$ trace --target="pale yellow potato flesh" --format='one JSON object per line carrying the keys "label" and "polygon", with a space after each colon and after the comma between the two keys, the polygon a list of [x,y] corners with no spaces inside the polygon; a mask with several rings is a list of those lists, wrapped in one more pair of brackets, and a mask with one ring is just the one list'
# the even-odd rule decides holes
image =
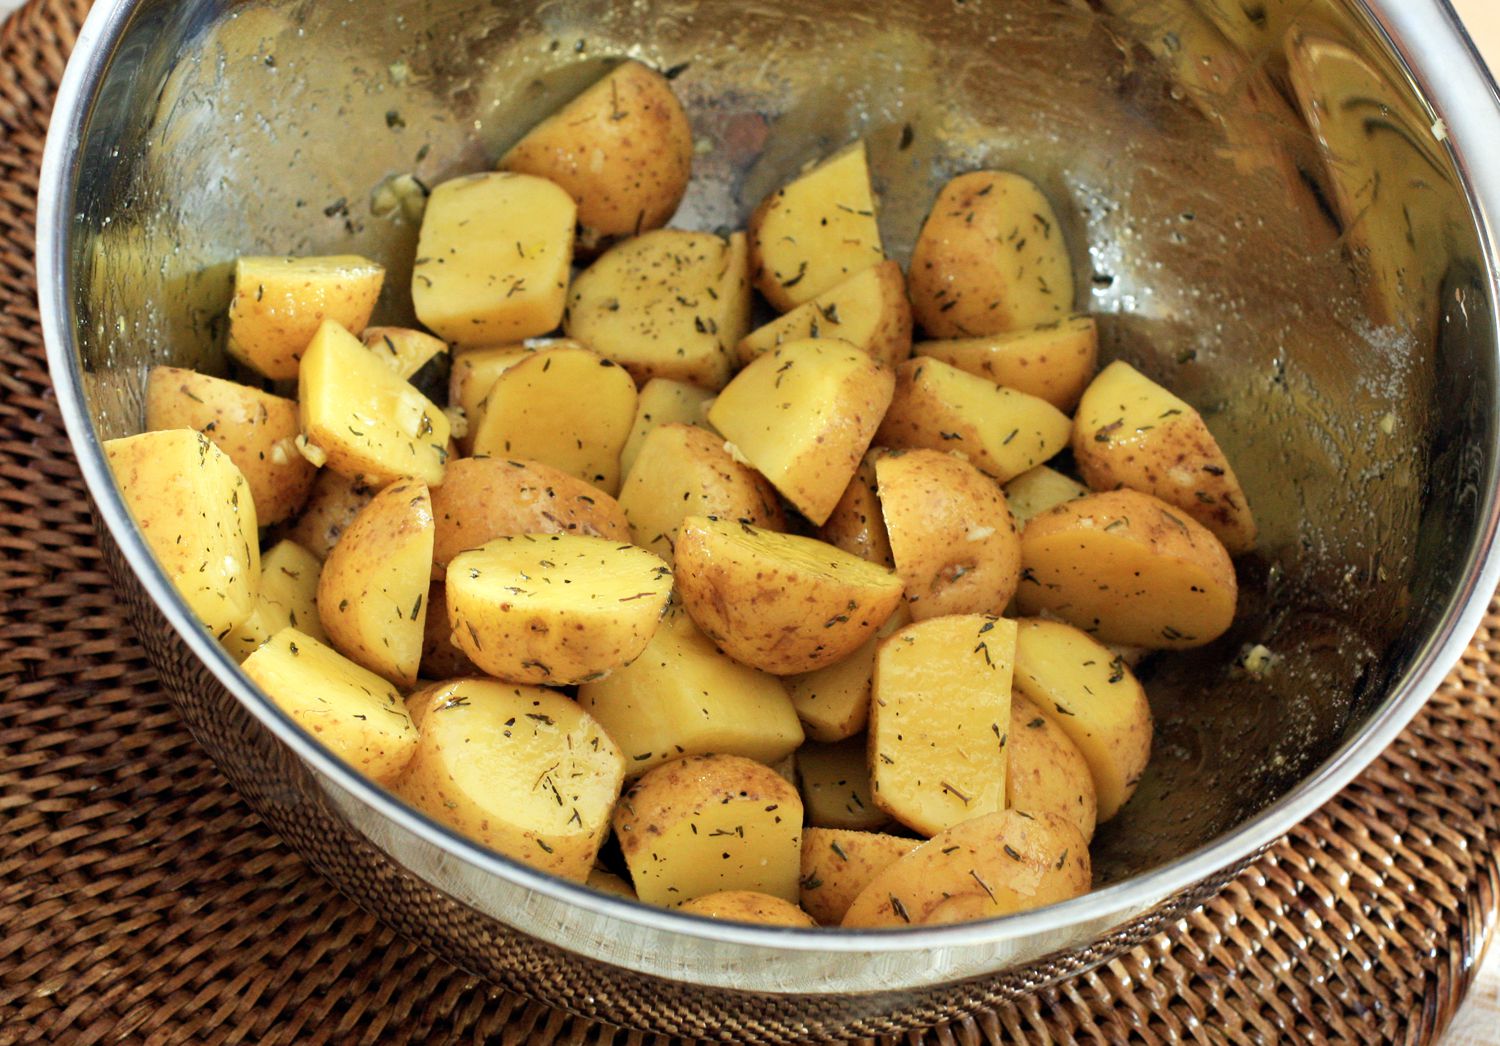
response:
{"label": "pale yellow potato flesh", "polygon": [[919,342],[913,349],[916,355],[937,359],[1003,386],[1043,399],[1064,412],[1072,411],[1095,373],[1098,351],[1097,325],[1091,317],[1084,316],[982,337]]}
{"label": "pale yellow potato flesh", "polygon": [[1177,507],[1214,533],[1233,556],[1254,549],[1258,530],[1240,484],[1221,448],[1196,409],[1121,360],[1102,370],[1079,402],[1073,441],[1074,456],[1083,479],[1095,490],[1109,490],[1121,486],[1143,491]]}
{"label": "pale yellow potato flesh", "polygon": [[497,346],[471,349],[458,353],[453,360],[449,381],[449,404],[461,409],[466,420],[465,434],[456,440],[465,454],[472,453],[473,438],[483,419],[485,399],[496,381],[503,372],[536,352],[551,348],[585,348],[573,339],[555,338],[533,338],[526,341]]}
{"label": "pale yellow potato flesh", "polygon": [[564,309],[572,260],[576,205],[564,190],[548,180],[526,174],[502,172],[465,175],[435,186],[427,201],[416,250],[411,287],[413,307],[421,323],[449,343],[463,347],[495,345],[545,334],[559,326]]}
{"label": "pale yellow potato flesh", "polygon": [[882,446],[910,449],[923,448],[964,455],[978,468],[1003,483],[1041,464],[1068,446],[1072,425],[1069,418],[1044,400],[1001,386],[932,358],[916,357],[897,367],[895,393],[875,439]]}
{"label": "pale yellow potato flesh", "polygon": [[814,928],[818,925],[813,918],[796,905],[781,898],[754,891],[721,891],[693,899],[680,905],[679,911],[719,920],[764,925],[787,927]]}
{"label": "pale yellow potato flesh", "polygon": [[708,420],[753,468],[762,474],[815,525],[823,525],[843,495],[891,402],[895,381],[890,370],[843,342],[811,339],[788,343],[756,359],[731,381],[709,409]]}
{"label": "pale yellow potato flesh", "polygon": [[876,218],[876,204],[870,180],[866,148],[862,139],[843,149],[763,199],[749,220],[750,259],[755,285],[776,310],[784,312],[825,293],[852,276],[886,259]]}
{"label": "pale yellow potato flesh", "polygon": [[407,702],[421,735],[415,754],[392,790],[417,809],[484,846],[536,868],[581,883],[589,878],[623,782],[623,760],[617,747],[600,725],[568,698],[549,689],[477,679],[463,679],[439,683],[413,693]]}
{"label": "pale yellow potato flesh", "polygon": [[810,740],[826,743],[842,741],[864,731],[868,718],[874,663],[879,643],[887,636],[912,622],[904,604],[897,607],[880,629],[853,653],[832,665],[809,673],[785,677],[788,693]]}
{"label": "pale yellow potato flesh", "polygon": [[1238,596],[1236,575],[1228,553],[1213,534],[1177,508],[1134,490],[1119,490],[1070,501],[1032,519],[1022,533],[1022,575],[1016,602],[1025,615],[1048,613],[1086,631],[1102,642],[1156,649],[1183,649],[1205,645],[1225,633],[1234,619]]}
{"label": "pale yellow potato flesh", "polygon": [[874,832],[808,827],[803,832],[801,875],[799,886],[801,907],[821,925],[838,926],[853,901],[876,875],[921,844],[920,840]]}
{"label": "pale yellow potato flesh", "polygon": [[818,535],[821,540],[868,561],[894,570],[894,560],[878,496],[875,465],[880,456],[889,452],[881,448],[872,448],[862,459],[858,469],[825,522],[819,529]]}
{"label": "pale yellow potato flesh", "polygon": [[1098,822],[1108,821],[1130,799],[1149,761],[1153,732],[1152,714],[1145,690],[1126,665],[1123,657],[1114,654],[1086,634],[1066,624],[1040,619],[1018,621],[1016,664],[1014,682],[1016,692],[1029,698],[1072,742],[1089,767],[1096,788]]}
{"label": "pale yellow potato flesh", "polygon": [[247,256],[236,259],[226,347],[231,356],[269,378],[281,380],[296,378],[303,353],[323,323],[330,320],[352,331],[362,331],[368,323],[380,293],[385,272],[381,265],[357,255],[300,258]]}
{"label": "pale yellow potato flesh", "polygon": [[380,326],[365,328],[361,336],[361,342],[400,377],[408,380],[435,358],[448,353],[449,347],[443,340],[425,332],[408,328]]}
{"label": "pale yellow potato flesh", "polygon": [[1043,464],[1023,473],[1004,484],[1003,489],[1013,518],[1021,528],[1032,518],[1068,501],[1087,496],[1090,492],[1086,486]]}
{"label": "pale yellow potato flesh", "polygon": [[798,896],[803,810],[796,789],[772,769],[737,755],[688,756],[661,765],[640,778],[614,808],[613,825],[639,898],[644,903],[669,906],[725,890],[754,890],[795,904]]}
{"label": "pale yellow potato flesh", "polygon": [[346,476],[328,469],[319,469],[308,498],[297,520],[282,529],[283,535],[306,549],[321,560],[325,559],[343,532],[374,495],[377,488],[363,480]]}
{"label": "pale yellow potato flesh", "polygon": [[781,680],[739,663],[719,652],[680,608],[669,611],[641,655],[632,662],[578,688],[578,702],[601,722],[626,756],[627,777],[635,777],[679,756],[718,753],[742,756],[770,765],[786,757],[802,744],[804,733]]}
{"label": "pale yellow potato flesh", "polygon": [[1010,700],[1016,633],[1014,621],[983,615],[963,615],[920,621],[889,636],[878,648],[872,687],[869,727],[869,761],[876,803],[889,815],[922,835],[932,836],[960,822],[1006,807],[1006,735],[1010,720]]}
{"label": "pale yellow potato flesh", "polygon": [[1032,814],[1054,813],[1071,821],[1087,841],[1093,838],[1098,813],[1096,788],[1089,765],[1067,734],[1022,693],[1017,681],[1013,686],[1010,727],[1008,737],[1007,799],[1010,807]]}
{"label": "pale yellow potato flesh", "polygon": [[254,609],[247,619],[221,641],[230,655],[241,661],[283,628],[293,627],[324,643],[329,641],[320,621],[317,606],[317,592],[322,563],[315,555],[290,540],[282,540],[266,552],[261,558],[261,575],[258,598]]}
{"label": "pale yellow potato flesh", "polygon": [[256,510],[246,479],[230,458],[202,433],[187,428],[155,431],[105,441],[104,450],[122,497],[163,571],[209,634],[222,639],[247,620],[257,605],[261,571]]}
{"label": "pale yellow potato flesh", "polygon": [[796,767],[808,826],[866,831],[882,827],[890,823],[890,816],[874,803],[866,739],[857,735],[846,740],[832,744],[806,743],[796,753]]}
{"label": "pale yellow potato flesh", "polygon": [[276,633],[243,661],[242,669],[290,718],[346,763],[377,783],[389,786],[410,761],[417,749],[418,733],[398,692],[391,684],[298,629],[287,627]]}
{"label": "pale yellow potato flesh", "polygon": [[659,427],[670,424],[685,424],[705,427],[706,405],[715,397],[713,392],[687,383],[665,378],[652,378],[639,388],[636,418],[620,456],[621,475],[628,477],[643,444],[652,431]]}
{"label": "pale yellow potato flesh", "polygon": [[878,361],[892,367],[912,354],[912,319],[904,275],[898,263],[888,259],[863,270],[745,336],[735,349],[741,367],[787,342],[811,338],[837,339],[849,343]]}

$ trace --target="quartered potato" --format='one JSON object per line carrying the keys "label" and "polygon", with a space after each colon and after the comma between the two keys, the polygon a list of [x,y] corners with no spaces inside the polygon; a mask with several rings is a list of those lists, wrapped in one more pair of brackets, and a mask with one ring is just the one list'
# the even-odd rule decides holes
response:
{"label": "quartered potato", "polygon": [[614,829],[640,900],[650,904],[673,905],[725,890],[752,890],[795,903],[798,897],[803,811],[796,789],[772,769],[741,756],[708,755],[680,758],[649,771],[621,799],[613,814]]}
{"label": "quartered potato", "polygon": [[364,669],[300,630],[288,627],[276,633],[243,661],[242,669],[287,715],[346,763],[381,785],[390,785],[412,759],[418,744],[418,733],[397,691],[384,679]]}
{"label": "quartered potato", "polygon": [[838,341],[805,340],[792,342],[758,358],[738,374],[721,393],[708,412],[708,420],[757,471],[761,473],[816,526],[826,522],[854,475],[891,401],[894,381],[890,370],[854,348]]}
{"label": "quartered potato", "polygon": [[1232,555],[1251,551],[1255,545],[1257,528],[1242,489],[1228,461],[1200,414],[1193,407],[1120,360],[1103,370],[1085,392],[1079,407],[1073,441],[1074,456],[1083,479],[1095,490],[1110,490],[1122,486],[1146,492],[1178,508],[1214,533]]}
{"label": "quartered potato", "polygon": [[1068,501],[1087,496],[1090,489],[1048,466],[1038,466],[1004,483],[1003,490],[1013,518],[1021,528],[1032,518]]}
{"label": "quartered potato", "polygon": [[190,428],[154,431],[106,441],[103,447],[122,497],[162,569],[208,632],[221,640],[249,619],[257,604],[261,571],[256,509],[246,479],[230,458],[203,434]]}
{"label": "quartered potato", "polygon": [[1086,840],[1092,840],[1098,814],[1096,789],[1090,766],[1066,733],[1021,692],[1018,681],[1013,688],[1008,742],[1007,796],[1010,807],[1033,814],[1054,813],[1072,822]]}
{"label": "quartered potato", "polygon": [[419,321],[446,341],[461,347],[496,345],[545,334],[559,326],[565,304],[572,256],[576,209],[573,199],[555,183],[532,175],[503,172],[466,175],[443,183],[431,190],[423,217],[411,283],[412,301]]}
{"label": "quartered potato", "polygon": [[1022,534],[1022,575],[1016,598],[1023,614],[1049,613],[1084,630],[1100,641],[1156,649],[1182,649],[1205,645],[1226,632],[1233,620],[1237,601],[1237,579],[1228,553],[1212,533],[1177,508],[1137,491],[1119,490],[1070,501],[1032,519]]}
{"label": "quartered potato", "polygon": [[775,926],[812,928],[817,925],[813,918],[796,905],[780,898],[754,891],[722,891],[696,898],[679,906],[680,911],[720,920]]}
{"label": "quartered potato", "polygon": [[908,280],[915,319],[932,338],[974,338],[1063,320],[1073,313],[1075,295],[1072,263],[1051,203],[1034,184],[1018,174],[1000,171],[978,171],[954,177],[941,191],[913,247]]}
{"label": "quartered potato", "polygon": [[865,269],[745,336],[735,349],[741,366],[785,343],[810,338],[843,340],[890,367],[912,355],[912,318],[904,276],[898,263],[888,259]]}
{"label": "quartered potato", "polygon": [[326,320],[356,332],[364,330],[379,296],[384,278],[384,267],[363,257],[349,255],[325,257],[241,257],[235,262],[233,295],[228,312],[227,349],[231,356],[271,379],[295,379],[303,352]]}
{"label": "quartered potato", "polygon": [[306,549],[321,560],[325,559],[346,528],[373,497],[377,488],[364,480],[343,475],[328,469],[319,469],[316,474],[312,489],[300,516],[291,524],[283,529],[284,536]]}
{"label": "quartered potato", "polygon": [[813,539],[763,530],[743,523],[706,517],[687,517],[679,528],[676,550],[676,568],[680,598],[695,622],[720,648],[740,662],[780,676],[807,672],[830,665],[855,652],[889,617],[901,601],[902,583],[896,575]]}
{"label": "quartered potato", "polygon": [[429,686],[412,694],[407,702],[421,735],[413,758],[394,786],[396,793],[421,812],[494,850],[529,865],[580,883],[589,878],[623,780],[623,760],[617,747],[598,723],[562,694],[540,687],[510,685],[492,680],[462,679]]}
{"label": "quartered potato", "polygon": [[584,349],[581,344],[571,339],[557,338],[532,338],[525,341],[491,347],[471,349],[458,353],[452,364],[449,380],[449,405],[461,409],[467,423],[464,435],[457,438],[464,453],[472,453],[473,437],[483,419],[485,399],[496,381],[504,371],[540,351],[553,348]]}
{"label": "quartered potato", "polygon": [[282,540],[262,556],[259,593],[255,607],[249,617],[221,641],[228,652],[241,661],[283,628],[293,627],[322,642],[329,642],[320,621],[317,606],[317,592],[322,563],[310,552],[290,540]]}
{"label": "quartered potato", "polygon": [[859,830],[880,828],[889,823],[890,818],[873,800],[866,739],[857,735],[844,741],[832,744],[808,743],[796,752],[796,767],[808,825],[824,828]]}
{"label": "quartered potato", "polygon": [[664,378],[653,378],[640,387],[638,395],[636,418],[620,456],[621,475],[627,478],[646,438],[656,429],[667,424],[684,424],[705,427],[707,406],[714,398],[714,392],[689,384]]}
{"label": "quartered potato", "polygon": [[441,581],[434,581],[429,587],[426,604],[419,675],[425,679],[440,680],[481,675],[481,671],[453,641],[446,596],[446,585]]}
{"label": "quartered potato", "polygon": [[832,665],[809,673],[787,677],[785,681],[793,704],[806,729],[807,736],[815,741],[830,743],[844,740],[862,732],[867,724],[874,664],[878,645],[887,636],[912,622],[905,605],[900,605],[874,635],[853,653]]}
{"label": "quartered potato", "polygon": [[783,312],[815,298],[858,273],[885,260],[864,142],[859,140],[803,174],[762,201],[749,220],[750,259],[755,285],[775,308]]}
{"label": "quartered potato", "polygon": [[821,540],[868,561],[887,568],[894,568],[894,560],[876,488],[876,461],[890,451],[873,447],[864,457],[841,497],[817,533]]}
{"label": "quartered potato", "polygon": [[410,379],[432,360],[449,352],[448,343],[425,332],[414,329],[382,326],[365,328],[361,336],[362,343],[398,375],[405,379]]}
{"label": "quartered potato", "polygon": [[920,840],[873,832],[807,827],[803,831],[801,877],[799,885],[801,907],[821,925],[836,926],[841,923],[849,906],[876,875],[921,844]]}
{"label": "quartered potato", "polygon": [[982,337],[920,342],[913,350],[918,355],[937,359],[1005,387],[1041,398],[1063,411],[1071,411],[1094,376],[1098,351],[1097,323],[1091,317],[1081,316],[1037,326]]}

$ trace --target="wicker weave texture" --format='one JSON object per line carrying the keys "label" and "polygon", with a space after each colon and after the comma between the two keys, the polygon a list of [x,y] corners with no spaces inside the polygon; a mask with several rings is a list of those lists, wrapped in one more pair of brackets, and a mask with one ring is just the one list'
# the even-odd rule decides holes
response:
{"label": "wicker weave texture", "polygon": [[[656,1040],[595,1025],[486,986],[406,942],[332,889],[266,829],[189,737],[144,659],[104,570],[85,496],[48,385],[36,312],[32,262],[34,201],[48,106],[87,3],[51,0],[28,5],[0,30],[0,1046],[16,1043],[644,1043]],[[1427,710],[1378,764],[1199,909],[1111,963],[1020,1000],[912,1038],[933,1042],[1428,1042],[1449,1020],[1494,928],[1500,876],[1500,614],[1493,610],[1478,639]]]}

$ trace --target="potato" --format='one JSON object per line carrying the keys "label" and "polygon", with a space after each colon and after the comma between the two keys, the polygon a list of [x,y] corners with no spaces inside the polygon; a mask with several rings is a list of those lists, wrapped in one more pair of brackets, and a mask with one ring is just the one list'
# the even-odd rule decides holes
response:
{"label": "potato", "polygon": [[1254,549],[1258,530],[1238,479],[1203,418],[1193,407],[1120,360],[1103,370],[1085,392],[1079,407],[1073,441],[1074,456],[1083,479],[1095,490],[1108,490],[1123,486],[1142,491],[1175,506],[1214,533],[1233,556]]}
{"label": "potato", "polygon": [[662,229],[616,244],[574,280],[563,325],[567,334],[625,367],[639,384],[659,376],[716,390],[726,383],[732,370],[731,350],[749,328],[750,291],[746,270],[746,248],[743,234],[736,233],[726,240],[708,233]]}
{"label": "potato", "polygon": [[1092,840],[1097,818],[1097,795],[1090,767],[1068,735],[1023,694],[1017,682],[1013,688],[1007,747],[1008,753],[1007,794],[1010,807],[1033,814],[1054,813],[1072,822],[1086,840]]}
{"label": "potato", "polygon": [[776,772],[752,760],[732,755],[687,756],[664,764],[645,774],[617,804],[612,822],[639,898],[648,904],[671,905],[724,890],[755,890],[793,903],[797,900],[803,812],[796,790]]}
{"label": "potato", "polygon": [[327,469],[317,471],[311,492],[301,514],[295,522],[284,529],[284,536],[306,549],[323,561],[346,528],[374,496],[375,488],[361,479],[348,477]]}
{"label": "potato", "polygon": [[324,321],[333,321],[350,330],[363,331],[380,295],[385,273],[383,267],[363,257],[349,255],[324,257],[240,257],[235,261],[233,295],[228,312],[227,350],[231,356],[267,377],[279,380],[296,378],[303,353]]}
{"label": "potato", "polygon": [[879,498],[897,573],[903,580],[908,611],[915,622],[942,615],[1003,612],[1016,590],[1020,568],[1020,544],[1018,532],[999,487],[991,479],[961,459],[937,451],[915,450],[884,455],[876,464]]}
{"label": "potato", "polygon": [[473,455],[537,460],[575,476],[613,496],[620,488],[620,454],[635,419],[637,395],[631,376],[609,360],[584,348],[546,348],[504,370],[486,394],[471,442]]}
{"label": "potato", "polygon": [[1066,503],[1030,521],[1022,535],[1022,575],[1016,598],[1023,614],[1034,615],[1046,612],[1083,629],[1101,641],[1157,649],[1183,649],[1207,644],[1227,631],[1234,618],[1237,600],[1237,579],[1227,551],[1209,531],[1180,511],[1144,493],[1124,490],[1094,495]]}
{"label": "potato", "polygon": [[797,751],[796,766],[808,825],[824,828],[851,829],[876,829],[888,824],[891,818],[873,802],[866,739],[857,735],[844,741],[833,744],[808,743]]}
{"label": "potato", "polygon": [[1123,656],[1114,655],[1085,633],[1065,624],[1039,619],[1018,621],[1017,648],[1014,682],[1017,693],[1030,699],[1073,743],[1089,767],[1095,786],[1099,822],[1111,819],[1132,794],[1149,760],[1153,732],[1152,715],[1145,691],[1127,667]]}
{"label": "potato", "polygon": [[222,646],[240,662],[284,627],[294,627],[323,643],[329,641],[320,621],[317,606],[317,590],[322,564],[314,555],[292,541],[282,540],[262,556],[259,592],[255,608],[247,619],[222,640]]}
{"label": "potato", "polygon": [[105,441],[104,450],[125,503],[162,570],[208,632],[221,640],[245,622],[256,608],[261,576],[256,511],[246,480],[230,458],[203,434],[187,428],[151,432]]}
{"label": "potato", "polygon": [[577,203],[580,245],[590,250],[610,240],[662,227],[670,220],[688,187],[694,146],[689,120],[665,77],[637,61],[627,60],[530,131],[501,158],[500,168],[545,177],[565,189]]}
{"label": "potato", "polygon": [[979,171],[957,176],[942,189],[919,234],[912,253],[908,281],[916,321],[933,338],[975,338],[1063,320],[1073,312],[1075,293],[1072,262],[1051,204],[1036,186],[1018,174],[999,171]]}
{"label": "potato", "polygon": [[1097,325],[1091,317],[1083,316],[983,337],[921,342],[913,349],[917,355],[937,359],[1005,387],[1040,398],[1065,412],[1072,410],[1095,373],[1098,348]]}
{"label": "potato", "polygon": [[818,925],[810,916],[796,905],[780,898],[755,891],[721,891],[699,897],[678,906],[680,911],[720,920],[776,926],[813,928]]}
{"label": "potato", "polygon": [[627,881],[612,873],[600,868],[596,867],[591,869],[585,882],[589,886],[598,891],[616,896],[631,901],[639,901],[633,888]]}
{"label": "potato", "polygon": [[627,776],[636,776],[678,756],[717,753],[743,756],[769,765],[789,755],[803,742],[803,730],[782,683],[776,678],[736,662],[719,652],[679,607],[668,611],[643,653],[629,664],[579,687],[578,703],[598,719],[627,756]]}
{"label": "potato", "polygon": [[847,342],[880,362],[891,367],[912,355],[912,319],[904,276],[898,263],[888,259],[865,269],[745,336],[736,347],[737,359],[742,366],[785,343],[810,338],[838,339]]}
{"label": "potato", "polygon": [[621,475],[628,477],[642,445],[653,430],[662,426],[676,423],[705,427],[706,406],[714,397],[713,392],[685,383],[663,378],[652,378],[641,387],[638,394],[636,418],[620,457]]}
{"label": "potato", "polygon": [[880,456],[889,452],[882,448],[872,448],[863,458],[854,476],[818,533],[821,540],[875,564],[894,570],[894,560],[876,489],[875,465]]}
{"label": "potato", "polygon": [[501,373],[539,351],[550,348],[585,348],[573,339],[554,338],[533,338],[523,342],[487,348],[472,349],[459,353],[454,359],[449,378],[449,404],[462,410],[467,421],[466,433],[457,441],[465,454],[472,453],[473,437],[483,419],[484,400]]}
{"label": "potato", "polygon": [[447,570],[446,594],[455,644],[486,672],[513,682],[566,685],[579,683],[629,663],[642,653],[658,625],[672,589],[672,570],[655,555],[635,547],[597,538],[569,535],[499,537],[451,559]]}
{"label": "potato", "polygon": [[558,326],[565,306],[573,248],[576,205],[564,190],[545,178],[504,172],[473,174],[452,179],[433,188],[422,219],[411,285],[413,307],[420,322],[446,341],[462,348],[511,342],[548,333]]}
{"label": "potato", "polygon": [[431,490],[435,525],[434,564],[443,568],[460,552],[480,546],[497,537],[559,533],[602,538],[617,543],[630,543],[630,525],[618,503],[600,490],[571,475],[539,462],[495,457],[460,459],[447,466],[444,484]]}
{"label": "potato", "polygon": [[937,835],[875,875],[848,908],[842,923],[845,928],[897,928],[912,925],[942,925],[996,917],[1065,901],[1089,891],[1092,877],[1088,845],[1071,821],[1054,814],[1027,815],[1024,811],[1004,810],[965,821]]}
{"label": "potato", "polygon": [[853,348],[840,342],[809,339],[786,344],[752,362],[724,389],[708,412],[708,420],[737,450],[816,526],[827,521],[857,470],[891,400],[894,383],[890,370]]}
{"label": "potato", "polygon": [[394,786],[394,791],[418,810],[479,843],[526,864],[581,883],[589,878],[623,780],[623,759],[615,744],[596,721],[563,695],[545,688],[510,685],[490,680],[460,679],[430,686],[412,694],[407,700],[421,735],[414,757]]}
{"label": "potato", "polygon": [[805,827],[803,834],[801,874],[799,885],[801,907],[821,925],[836,926],[840,924],[849,906],[874,876],[921,844],[918,840],[881,833],[812,827]]}
{"label": "potato", "polygon": [[815,298],[858,273],[884,260],[864,142],[859,140],[804,173],[763,200],[749,219],[750,259],[756,286],[777,311],[786,311]]}
{"label": "potato", "polygon": [[384,365],[345,329],[331,322],[322,326],[305,351],[299,375],[299,398],[302,427],[308,441],[326,454],[328,467],[347,476],[372,478],[379,486],[409,476],[433,485],[441,482],[451,427],[442,410]]}
{"label": "potato", "polygon": [[425,332],[406,328],[382,326],[365,328],[361,336],[362,343],[403,379],[410,379],[434,358],[448,353],[449,348],[446,342]]}
{"label": "potato", "polygon": [[242,666],[246,674],[295,722],[346,763],[379,784],[390,785],[412,759],[418,744],[418,733],[396,690],[385,680],[350,661],[331,648],[295,628],[287,626],[247,656]]}
{"label": "potato", "polygon": [[481,675],[481,671],[453,641],[446,596],[446,587],[442,581],[434,581],[429,588],[426,604],[419,675],[427,679],[442,680]]}
{"label": "potato", "polygon": [[406,689],[415,684],[422,651],[432,566],[435,528],[429,490],[420,481],[402,480],[381,490],[352,522],[326,559],[319,582],[317,596],[320,620],[332,644],[344,657]]}
{"label": "potato", "polygon": [[628,474],[618,502],[630,524],[634,541],[672,563],[678,524],[688,515],[708,515],[742,521],[770,530],[786,530],[786,520],[774,488],[760,475],[736,461],[724,447],[724,440],[700,428],[679,423],[656,427],[642,444],[635,468]]}
{"label": "potato", "polygon": [[295,440],[300,431],[297,404],[290,400],[219,378],[179,368],[160,366],[151,369],[146,392],[146,429],[195,429],[205,434],[229,457],[245,478],[256,507],[257,520],[261,526],[275,525],[295,514],[306,500],[317,471],[297,450]]}
{"label": "potato", "polygon": [[737,522],[706,517],[689,517],[680,525],[675,553],[680,598],[696,624],[730,656],[743,663],[780,676],[808,672],[835,663],[857,650],[884,623],[901,601],[901,581],[896,575],[812,539],[767,531]]}
{"label": "potato", "polygon": [[1045,466],[1038,466],[1006,482],[1003,489],[1013,518],[1021,528],[1032,518],[1068,501],[1087,496],[1089,492],[1088,488],[1057,471]]}
{"label": "potato", "polygon": [[936,360],[919,356],[897,367],[895,393],[875,441],[894,448],[928,449],[960,453],[1001,484],[1040,464],[1067,447],[1072,426],[1067,416],[1041,399],[1000,386]]}
{"label": "potato", "polygon": [[826,743],[841,741],[863,731],[867,723],[871,685],[877,648],[882,639],[912,622],[904,605],[900,605],[873,636],[852,654],[836,663],[812,672],[786,678],[788,693],[809,737],[815,741]]}
{"label": "potato", "polygon": [[957,823],[1005,808],[1006,736],[1010,719],[1010,698],[1016,628],[1014,622],[981,614],[930,619],[908,626],[885,639],[878,649],[872,686],[869,728],[869,752],[875,803],[895,819],[929,837]]}

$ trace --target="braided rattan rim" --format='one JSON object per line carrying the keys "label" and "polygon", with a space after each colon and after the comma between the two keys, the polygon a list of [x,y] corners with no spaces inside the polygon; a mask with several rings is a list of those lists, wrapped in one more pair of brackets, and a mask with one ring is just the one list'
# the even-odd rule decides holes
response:
{"label": "braided rattan rim", "polygon": [[[398,936],[334,891],[263,826],[188,736],[143,658],[100,560],[83,488],[51,396],[38,326],[32,257],[35,194],[48,108],[87,4],[84,0],[34,0],[0,28],[0,1046],[16,1043],[647,1042],[480,984]],[[1495,927],[1500,874],[1500,610],[1493,606],[1479,637],[1426,711],[1373,768],[1194,913],[1104,967],[922,1037],[936,1043],[1027,1040],[1427,1042],[1449,1022]]]}

